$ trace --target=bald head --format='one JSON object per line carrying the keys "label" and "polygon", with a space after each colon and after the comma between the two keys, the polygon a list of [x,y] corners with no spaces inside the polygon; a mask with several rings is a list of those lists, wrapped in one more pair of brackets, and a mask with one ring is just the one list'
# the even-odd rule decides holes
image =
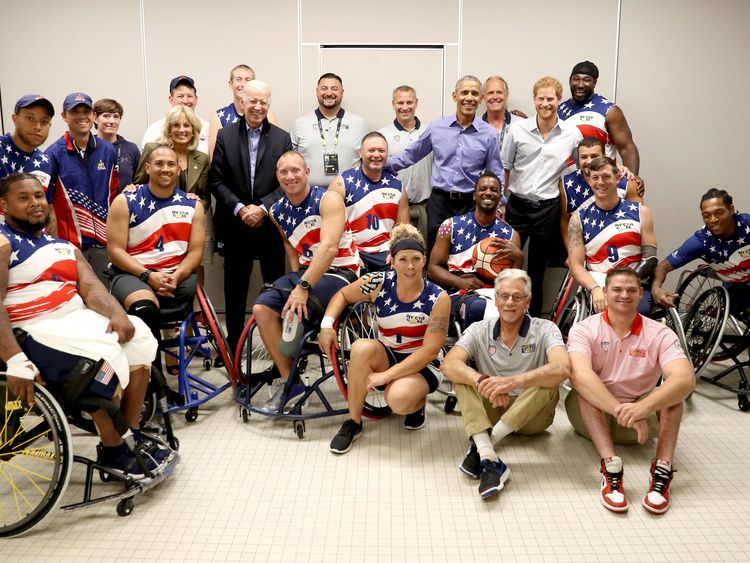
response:
{"label": "bald head", "polygon": [[266,118],[270,107],[271,99],[271,91],[270,87],[266,82],[259,80],[252,80],[245,85],[241,93],[241,99],[243,104],[245,120],[250,127],[254,129],[260,127]]}

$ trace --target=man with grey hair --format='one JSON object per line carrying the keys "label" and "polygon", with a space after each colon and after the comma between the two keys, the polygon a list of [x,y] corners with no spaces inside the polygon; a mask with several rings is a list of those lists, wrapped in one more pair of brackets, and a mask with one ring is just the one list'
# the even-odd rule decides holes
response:
{"label": "man with grey hair", "polygon": [[498,135],[499,147],[502,152],[503,140],[511,123],[528,117],[518,110],[511,111],[507,109],[507,100],[509,93],[509,88],[506,80],[502,77],[498,75],[492,75],[485,80],[482,90],[486,111],[482,116],[482,120],[494,127]]}
{"label": "man with grey hair", "polygon": [[456,113],[433,120],[427,127],[422,135],[398,155],[387,158],[387,167],[396,172],[415,164],[432,152],[433,157],[432,174],[432,190],[427,203],[427,241],[429,249],[433,245],[439,227],[446,218],[467,213],[474,206],[473,197],[474,187],[479,176],[485,170],[489,170],[502,179],[503,174],[497,134],[494,128],[477,117],[477,110],[482,100],[481,83],[475,76],[467,75],[457,81],[452,97],[456,104]]}
{"label": "man with grey hair", "polygon": [[[453,382],[467,435],[471,443],[460,469],[467,476],[480,479],[479,494],[484,499],[494,496],[502,489],[511,472],[495,453],[495,446],[504,438],[512,433],[534,436],[552,425],[559,396],[559,384],[569,376],[570,364],[560,331],[551,321],[527,316],[531,295],[531,280],[524,270],[512,268],[502,271],[495,280],[495,302],[500,315],[498,319],[488,319],[471,324],[446,356],[441,368],[444,375]],[[476,365],[476,370],[468,365],[470,360]]]}

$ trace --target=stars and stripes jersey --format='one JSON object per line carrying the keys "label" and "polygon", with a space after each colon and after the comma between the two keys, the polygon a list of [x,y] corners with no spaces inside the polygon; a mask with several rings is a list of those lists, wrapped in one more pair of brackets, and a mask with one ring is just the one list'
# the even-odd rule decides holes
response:
{"label": "stars and stripes jersey", "polygon": [[562,120],[576,125],[584,138],[589,137],[595,137],[601,140],[605,145],[605,155],[613,159],[616,159],[616,149],[612,140],[607,131],[605,122],[607,113],[615,104],[602,96],[596,93],[585,103],[581,104],[571,98],[559,105],[558,116]]}
{"label": "stars and stripes jersey", "polygon": [[[594,194],[588,182],[586,181],[582,170],[579,169],[564,176],[563,181],[564,194],[567,212],[571,214],[581,207],[588,206],[594,202]],[[621,199],[625,199],[627,190],[628,179],[624,175],[617,185],[617,191],[618,195]]]}
{"label": "stars and stripes jersey", "polygon": [[222,127],[226,127],[227,126],[238,122],[242,116],[238,114],[234,105],[234,102],[232,102],[227,106],[223,107],[216,110],[216,114]]}
{"label": "stars and stripes jersey", "polygon": [[730,239],[723,239],[712,234],[705,226],[698,230],[677,249],[666,258],[673,268],[678,268],[698,258],[703,259],[714,271],[721,280],[732,283],[750,283],[750,214],[738,213],[735,217],[736,227],[735,236]]}
{"label": "stars and stripes jersey", "polygon": [[8,283],[4,301],[12,325],[17,326],[41,317],[85,307],[77,289],[77,263],[74,245],[67,241],[55,238],[45,233],[38,237],[18,230],[3,223],[0,227],[0,235],[5,237],[10,243],[11,254],[8,265]]}
{"label": "stars and stripes jersey", "polygon": [[578,212],[581,223],[583,240],[585,248],[587,269],[591,272],[597,272],[605,274],[615,267],[635,267],[640,263],[642,254],[641,247],[641,233],[640,204],[620,199],[618,203],[613,209],[605,211],[601,209],[595,204],[580,208]]}
{"label": "stars and stripes jersey", "polygon": [[[45,191],[49,184],[49,174],[43,170],[43,165],[48,161],[48,157],[41,151],[35,148],[32,153],[28,153],[22,150],[13,142],[11,132],[5,135],[0,137],[0,179],[1,179],[13,173],[19,173],[23,172],[33,174],[40,182]],[[0,223],[4,222],[4,212],[0,209]]]}
{"label": "stars and stripes jersey", "polygon": [[381,284],[379,293],[375,300],[376,312],[376,320],[378,327],[378,340],[392,350],[399,352],[412,352],[421,348],[433,307],[444,290],[429,280],[424,279],[424,287],[422,292],[416,300],[408,303],[403,302],[398,299],[396,273],[393,269],[387,272],[376,272],[370,275],[373,285]]}
{"label": "stars and stripes jersey", "polygon": [[189,199],[184,191],[175,188],[174,194],[166,198],[158,198],[151,191],[148,184],[137,185],[135,191],[125,195],[129,213],[129,226],[126,252],[147,269],[168,273],[174,272],[187,254],[193,218],[197,200]]}
{"label": "stars and stripes jersey", "polygon": [[50,146],[45,153],[49,160],[42,169],[51,176],[49,186],[46,193],[48,201],[53,205],[57,220],[58,236],[71,242],[76,246],[84,250],[94,245],[106,245],[106,223],[109,207],[118,191],[118,179],[115,171],[117,156],[115,148],[109,143],[90,135],[85,158],[80,155],[68,131],[63,136]]}
{"label": "stars and stripes jersey", "polygon": [[448,271],[452,273],[471,273],[475,271],[473,256],[474,247],[487,237],[495,237],[510,240],[514,231],[510,225],[498,218],[486,228],[478,223],[472,210],[468,213],[448,218],[442,223],[438,231],[438,236],[444,237],[450,234],[450,250],[447,263]]}
{"label": "stars and stripes jersey", "polygon": [[384,171],[379,182],[374,182],[366,176],[359,166],[345,171],[342,175],[345,187],[345,200],[347,219],[350,224],[355,243],[359,251],[369,253],[377,253],[389,251],[390,233],[396,223],[398,215],[398,208],[402,193],[402,182],[392,174]]}
{"label": "stars and stripes jersey", "polygon": [[[284,194],[271,208],[270,215],[283,231],[288,241],[296,251],[299,256],[300,264],[305,267],[311,263],[315,251],[318,247],[321,239],[320,232],[323,221],[320,210],[321,200],[328,191],[317,186],[310,186],[309,192],[300,205],[295,207]],[[347,222],[339,243],[337,255],[330,266],[337,268],[350,269],[358,273],[360,258],[348,222]]]}

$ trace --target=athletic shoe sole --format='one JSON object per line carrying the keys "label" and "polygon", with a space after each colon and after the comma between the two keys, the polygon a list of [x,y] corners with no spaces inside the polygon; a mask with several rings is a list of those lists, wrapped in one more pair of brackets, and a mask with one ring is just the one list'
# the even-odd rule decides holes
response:
{"label": "athletic shoe sole", "polygon": [[467,469],[465,469],[462,463],[458,468],[461,473],[470,478],[475,480],[479,479],[480,475],[479,473],[473,473]]}
{"label": "athletic shoe sole", "polygon": [[348,452],[352,448],[354,441],[358,440],[362,436],[363,432],[361,430],[359,433],[355,434],[353,438],[349,445],[346,449],[335,449],[333,446],[329,447],[329,451],[335,454],[340,455]]}
{"label": "athletic shoe sole", "polygon": [[601,495],[600,496],[600,500],[603,506],[609,510],[613,512],[620,513],[626,512],[629,508],[629,504],[627,504],[621,507],[614,506],[607,503]]}
{"label": "athletic shoe sole", "polygon": [[643,507],[650,513],[656,515],[660,515],[665,513],[669,508],[669,503],[663,508],[658,508],[651,505],[646,502],[645,497],[641,503]]}
{"label": "athletic shoe sole", "polygon": [[511,470],[507,469],[500,478],[500,482],[498,485],[480,493],[480,496],[484,499],[486,499],[496,495],[504,488],[504,484],[510,476],[510,471]]}

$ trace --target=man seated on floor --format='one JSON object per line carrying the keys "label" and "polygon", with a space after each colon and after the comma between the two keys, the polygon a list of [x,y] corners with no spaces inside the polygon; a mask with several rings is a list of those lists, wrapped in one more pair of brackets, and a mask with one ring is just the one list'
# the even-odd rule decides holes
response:
{"label": "man seated on floor", "polygon": [[508,267],[519,268],[523,267],[524,255],[520,247],[520,238],[513,228],[496,215],[502,196],[500,180],[493,172],[485,171],[477,179],[473,195],[475,207],[472,211],[445,220],[439,228],[429,261],[428,275],[431,280],[451,292],[452,318],[458,319],[463,328],[478,320],[497,317],[497,308],[491,303],[494,299],[493,285],[495,271],[477,267],[476,258],[479,245],[488,238],[493,238],[492,249],[494,268]]}
{"label": "man seated on floor", "polygon": [[[107,221],[107,248],[111,261],[112,277],[109,284],[113,295],[129,313],[143,319],[156,339],[160,340],[159,309],[189,307],[195,297],[197,282],[197,269],[202,259],[204,247],[204,207],[176,186],[180,171],[176,152],[168,146],[160,146],[151,151],[146,167],[149,183],[136,186],[135,191],[122,193],[113,200]],[[155,364],[161,366],[158,357]]]}
{"label": "man seated on floor", "polygon": [[[21,349],[12,330],[19,327],[40,344],[70,354],[106,361],[101,373],[114,371],[123,390],[121,408],[125,420],[138,442],[145,439],[138,430],[141,411],[149,377],[149,365],[157,352],[157,343],[140,319],[130,317],[108,293],[78,249],[71,243],[48,235],[44,230],[50,218],[50,208],[41,184],[35,176],[25,173],[13,173],[0,181],[0,204],[5,212],[5,224],[0,226],[0,358],[7,363],[8,384],[12,393],[30,404],[34,401],[34,381],[45,384],[38,369]],[[98,462],[114,471],[138,478],[144,476],[143,470],[121,438],[108,414],[100,410],[91,414],[101,438]],[[152,443],[146,458],[147,469],[153,469],[172,455],[171,450]]]}
{"label": "man seated on floor", "polygon": [[274,414],[305,392],[301,382],[295,382],[290,393],[285,398],[284,389],[292,368],[291,359],[282,354],[279,346],[282,336],[282,319],[290,320],[294,317],[309,325],[319,323],[329,301],[338,290],[357,279],[360,259],[351,231],[347,227],[346,212],[343,198],[335,191],[309,185],[310,170],[302,156],[293,150],[282,154],[277,163],[277,176],[284,194],[270,209],[269,216],[279,229],[283,238],[291,271],[274,282],[273,289],[263,291],[258,297],[253,307],[253,312],[263,343],[273,359],[282,379],[275,381],[272,397],[263,405],[266,411]]}
{"label": "man seated on floor", "polygon": [[[615,162],[607,157],[598,157],[591,161],[589,176],[595,199],[591,205],[579,208],[572,216],[568,228],[568,265],[571,275],[580,286],[590,291],[594,309],[598,314],[604,310],[605,302],[602,286],[607,273],[615,268],[628,267],[637,269],[651,258],[656,263],[657,244],[651,211],[645,204],[621,199],[617,190],[619,172]],[[651,292],[644,292],[639,311],[647,315],[651,308]]]}
{"label": "man seated on floor", "polygon": [[651,482],[641,504],[651,513],[662,514],[669,508],[669,488],[673,473],[672,466],[685,398],[692,392],[695,383],[693,370],[683,351],[677,336],[671,329],[638,313],[638,305],[643,292],[639,275],[630,268],[616,268],[607,273],[604,291],[606,310],[574,325],[569,334],[567,345],[571,361],[571,379],[574,389],[566,396],[565,405],[570,421],[576,431],[593,442],[601,461],[601,501],[607,509],[622,513],[629,508],[623,485],[623,461],[616,455],[614,444],[643,444],[658,434],[656,457],[651,464]]}
{"label": "man seated on floor", "polygon": [[[479,494],[484,499],[497,495],[510,475],[510,471],[495,452],[495,446],[511,433],[534,435],[542,432],[552,424],[559,395],[559,384],[569,376],[569,362],[560,331],[551,321],[530,317],[527,313],[531,299],[531,280],[524,270],[512,268],[501,271],[495,281],[496,305],[499,311],[499,319],[488,319],[472,324],[448,353],[441,367],[445,376],[453,382],[467,435],[471,443],[460,469],[467,476],[480,479]],[[476,364],[476,370],[468,366],[470,360]]]}
{"label": "man seated on floor", "polygon": [[364,267],[367,272],[379,271],[386,268],[390,245],[390,234],[394,226],[399,223],[406,224],[410,223],[408,196],[399,179],[389,172],[382,170],[388,155],[388,145],[384,136],[378,132],[370,132],[363,138],[360,150],[360,165],[346,171],[335,179],[329,188],[339,193],[345,202],[348,221]]}

